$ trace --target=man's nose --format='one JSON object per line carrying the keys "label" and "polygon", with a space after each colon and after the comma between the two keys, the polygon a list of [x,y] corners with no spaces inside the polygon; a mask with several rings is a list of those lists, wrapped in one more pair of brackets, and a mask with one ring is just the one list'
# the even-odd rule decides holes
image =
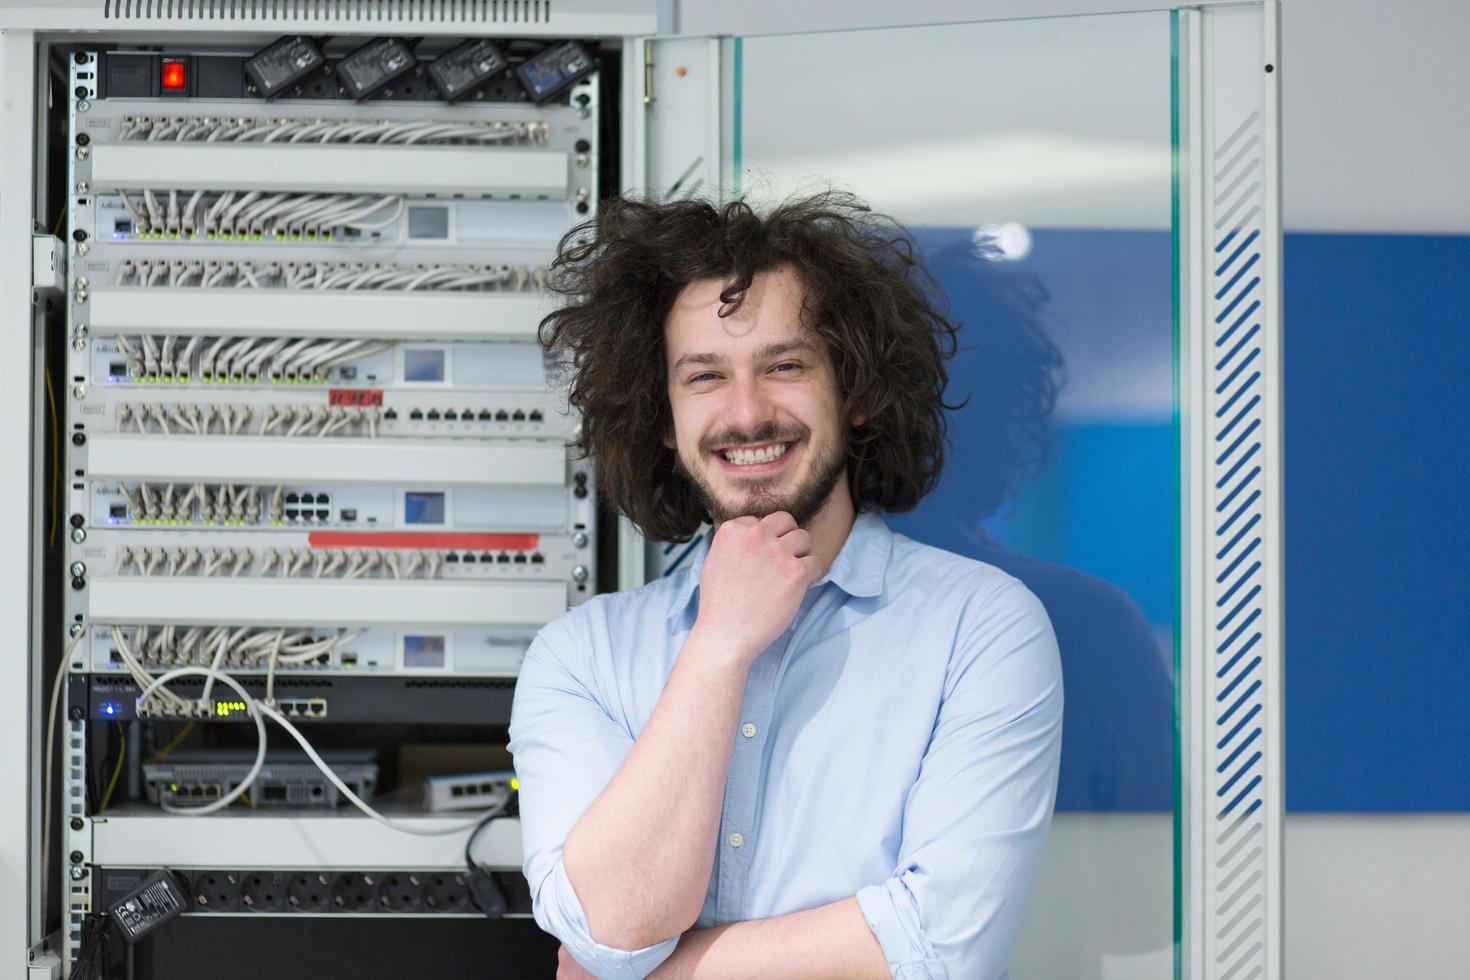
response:
{"label": "man's nose", "polygon": [[764,387],[755,378],[737,378],[729,388],[730,397],[726,407],[726,420],[728,424],[747,433],[753,432],[760,425],[773,419],[775,411],[775,406]]}

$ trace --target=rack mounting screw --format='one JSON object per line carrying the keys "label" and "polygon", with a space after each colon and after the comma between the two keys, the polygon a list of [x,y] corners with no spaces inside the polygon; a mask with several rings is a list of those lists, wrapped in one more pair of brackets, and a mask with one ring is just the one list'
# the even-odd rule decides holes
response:
{"label": "rack mounting screw", "polygon": [[84,710],[79,706],[74,706],[69,711],[69,718],[73,721],[81,721],[84,717]]}
{"label": "rack mounting screw", "polygon": [[82,818],[78,817],[73,817],[70,822],[70,826],[73,831],[80,831],[83,829],[84,825]]}
{"label": "rack mounting screw", "polygon": [[82,528],[75,528],[71,533],[71,538],[74,543],[80,544],[86,540],[86,531]]}
{"label": "rack mounting screw", "polygon": [[71,574],[75,577],[83,577],[86,572],[86,565],[79,561],[71,564],[70,569]]}
{"label": "rack mounting screw", "polygon": [[79,195],[87,194],[89,189],[88,182],[82,181],[76,185],[76,193]]}
{"label": "rack mounting screw", "polygon": [[70,869],[70,877],[74,880],[79,881],[86,877],[87,872],[84,866],[77,864],[73,864]]}
{"label": "rack mounting screw", "polygon": [[69,859],[73,864],[80,864],[83,860],[84,856],[80,850],[75,850],[70,852]]}
{"label": "rack mounting screw", "polygon": [[69,633],[72,638],[74,638],[81,634],[84,630],[84,629],[80,623],[72,623],[69,628]]}

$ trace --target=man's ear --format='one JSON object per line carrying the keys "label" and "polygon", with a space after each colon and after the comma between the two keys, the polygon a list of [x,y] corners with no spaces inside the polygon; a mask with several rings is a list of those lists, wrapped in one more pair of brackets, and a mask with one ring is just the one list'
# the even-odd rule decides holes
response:
{"label": "man's ear", "polygon": [[866,412],[862,408],[855,398],[850,398],[848,405],[848,415],[851,426],[855,428],[861,427],[866,422],[868,417]]}
{"label": "man's ear", "polygon": [[661,441],[665,447],[671,450],[676,450],[676,442],[672,430],[668,430],[664,434]]}

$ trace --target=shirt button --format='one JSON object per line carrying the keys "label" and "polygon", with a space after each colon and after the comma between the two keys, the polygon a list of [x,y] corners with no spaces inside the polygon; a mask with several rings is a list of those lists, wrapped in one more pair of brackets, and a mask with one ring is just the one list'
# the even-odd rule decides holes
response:
{"label": "shirt button", "polygon": [[757,728],[755,724],[746,722],[742,727],[741,730],[742,735],[746,738],[753,738],[757,732]]}
{"label": "shirt button", "polygon": [[744,841],[743,835],[737,832],[729,835],[728,840],[729,845],[733,848],[739,848],[743,845]]}

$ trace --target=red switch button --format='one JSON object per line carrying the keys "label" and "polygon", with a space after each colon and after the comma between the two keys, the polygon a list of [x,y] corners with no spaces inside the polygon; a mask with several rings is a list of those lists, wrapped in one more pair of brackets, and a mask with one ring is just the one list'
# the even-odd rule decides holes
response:
{"label": "red switch button", "polygon": [[186,87],[186,67],[184,62],[180,60],[163,60],[162,65],[162,89],[166,92],[183,92]]}

